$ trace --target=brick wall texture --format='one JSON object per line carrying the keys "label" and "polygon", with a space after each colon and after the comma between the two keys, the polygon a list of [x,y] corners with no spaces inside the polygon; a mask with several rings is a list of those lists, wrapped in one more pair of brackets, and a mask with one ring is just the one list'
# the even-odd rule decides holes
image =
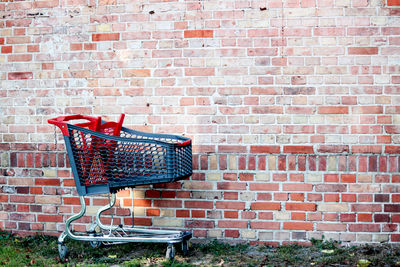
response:
{"label": "brick wall texture", "polygon": [[[41,232],[56,234],[63,230],[65,220],[79,209],[79,202],[60,132],[49,125],[46,119],[70,114],[100,115],[115,121],[121,112],[126,114],[125,126],[143,131],[184,135],[193,138],[193,176],[188,180],[119,192],[116,223],[131,223],[129,215],[134,193],[135,224],[154,228],[167,227],[192,230],[196,238],[217,238],[227,240],[246,240],[252,243],[282,244],[288,242],[306,243],[312,238],[326,237],[347,242],[400,242],[400,2],[396,0],[220,0],[189,1],[179,0],[66,0],[26,1],[0,0],[0,227],[22,234]],[[105,196],[88,197],[89,214],[73,226],[75,230],[86,231],[96,208],[109,202]]]}

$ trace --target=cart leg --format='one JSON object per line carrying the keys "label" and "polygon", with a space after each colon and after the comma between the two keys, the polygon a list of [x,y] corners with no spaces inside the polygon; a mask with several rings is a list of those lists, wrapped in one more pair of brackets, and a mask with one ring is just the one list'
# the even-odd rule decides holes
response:
{"label": "cart leg", "polygon": [[68,253],[68,250],[64,242],[67,237],[73,238],[76,236],[70,231],[70,226],[72,222],[83,217],[86,211],[86,205],[83,196],[80,196],[81,210],[79,213],[74,215],[67,219],[64,232],[61,233],[58,239],[58,247],[59,255],[61,260],[64,261]]}
{"label": "cart leg", "polygon": [[172,244],[168,244],[168,246],[166,252],[166,259],[173,260],[175,256],[176,252],[175,246]]}
{"label": "cart leg", "polygon": [[65,244],[64,245],[64,241],[67,236],[67,235],[65,231],[61,233],[58,239],[58,249],[60,260],[63,262],[67,256],[68,250]]}
{"label": "cart leg", "polygon": [[189,240],[183,240],[182,243],[182,252],[184,256],[187,256],[189,252],[190,242]]}
{"label": "cart leg", "polygon": [[63,243],[59,243],[58,245],[58,249],[60,260],[63,262],[65,259],[68,253],[68,250],[65,244]]}
{"label": "cart leg", "polygon": [[100,221],[100,217],[103,212],[112,208],[113,208],[116,202],[116,194],[111,194],[111,199],[110,203],[102,207],[97,211],[96,216],[96,225],[100,227],[103,230],[112,230],[115,229],[111,226],[105,225]]}

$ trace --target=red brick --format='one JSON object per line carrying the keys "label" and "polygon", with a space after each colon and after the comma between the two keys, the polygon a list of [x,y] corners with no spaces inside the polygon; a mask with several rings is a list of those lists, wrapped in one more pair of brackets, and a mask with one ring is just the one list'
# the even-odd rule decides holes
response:
{"label": "red brick", "polygon": [[225,230],[225,237],[238,238],[239,236],[239,231],[237,230]]}
{"label": "red brick", "polygon": [[122,76],[125,77],[149,77],[151,73],[150,70],[151,69],[127,69],[122,71]]}
{"label": "red brick", "polygon": [[63,220],[63,216],[61,215],[44,215],[38,214],[37,216],[37,220],[41,222],[62,222]]}
{"label": "red brick", "polygon": [[286,181],[287,179],[287,174],[285,173],[274,173],[273,176],[273,181]]}
{"label": "red brick", "polygon": [[277,201],[287,201],[289,198],[289,194],[287,193],[274,193],[274,200]]}
{"label": "red brick", "polygon": [[0,202],[8,202],[9,198],[8,199],[8,195],[0,195]]}
{"label": "red brick", "polygon": [[120,36],[120,34],[118,33],[102,33],[100,34],[92,34],[92,41],[118,41]]}
{"label": "red brick", "polygon": [[217,201],[216,204],[216,208],[219,209],[235,209],[244,210],[245,208],[245,202],[227,201]]}
{"label": "red brick", "polygon": [[[151,226],[152,224],[152,219],[150,218],[134,218],[134,222],[135,226]],[[132,225],[132,219],[130,218],[124,218],[124,221],[125,225]]]}
{"label": "red brick", "polygon": [[230,221],[225,220],[223,221],[218,221],[218,227],[223,228],[247,228],[247,221],[229,220]]}
{"label": "red brick", "polygon": [[304,174],[302,173],[296,173],[298,174],[292,173],[294,174],[290,174],[290,181],[297,182],[295,181],[300,182],[304,182]]}
{"label": "red brick", "polygon": [[43,190],[42,187],[30,187],[30,194],[43,194]]}
{"label": "red brick", "polygon": [[[355,153],[381,153],[382,151],[382,146],[374,145],[353,145],[351,148],[352,152]],[[360,169],[359,171],[361,171]]]}
{"label": "red brick", "polygon": [[355,183],[356,181],[356,175],[354,174],[342,174],[341,177],[341,183]]}
{"label": "red brick", "polygon": [[213,68],[186,68],[185,71],[185,76],[214,76],[215,74],[215,69]]}
{"label": "red brick", "polygon": [[343,213],[339,216],[341,217],[340,221],[343,222],[355,222],[356,220],[356,214],[347,214]]}
{"label": "red brick", "polygon": [[185,30],[184,33],[184,38],[212,38],[213,36],[213,30]]}
{"label": "red brick", "polygon": [[241,214],[241,219],[255,219],[256,217],[256,212],[246,211],[242,211]]}
{"label": "red brick", "polygon": [[84,49],[87,50],[96,50],[97,48],[97,44],[93,43],[85,43],[84,45]]}
{"label": "red brick", "polygon": [[286,230],[304,230],[308,231],[313,230],[314,226],[313,223],[305,222],[284,222],[283,225],[283,229]]}
{"label": "red brick", "polygon": [[345,192],[347,191],[347,187],[346,185],[336,184],[318,184],[316,185],[315,186],[315,191],[318,192]]}
{"label": "red brick", "polygon": [[286,183],[288,184],[283,184],[283,190],[286,191],[311,191],[313,190],[313,186],[312,184],[294,183]]}
{"label": "red brick", "polygon": [[342,202],[356,202],[356,198],[357,198],[356,194],[342,194],[341,199],[342,197]]}
{"label": "red brick", "polygon": [[220,190],[246,190],[246,183],[234,182],[220,182],[218,183],[217,184],[217,189]]}
{"label": "red brick", "polygon": [[33,73],[31,72],[9,72],[8,75],[8,79],[11,80],[15,80],[32,79],[33,77]]}
{"label": "red brick", "polygon": [[176,217],[190,217],[190,211],[188,210],[176,210]]}
{"label": "red brick", "polygon": [[175,198],[175,191],[162,191],[161,194],[161,198]]}
{"label": "red brick", "polygon": [[387,0],[387,5],[390,6],[400,6],[400,0]]}
{"label": "red brick", "polygon": [[238,217],[238,211],[224,211],[224,218],[235,219],[239,218]]}
{"label": "red brick", "polygon": [[270,193],[257,193],[257,200],[264,200],[268,201],[272,200],[272,194]]}
{"label": "red brick", "polygon": [[349,227],[349,231],[352,232],[380,232],[380,225],[378,224],[350,224]]}
{"label": "red brick", "polygon": [[354,114],[382,114],[383,112],[383,107],[381,106],[356,106],[352,108]]}
{"label": "red brick", "polygon": [[35,198],[34,196],[20,195],[10,195],[9,198],[10,202],[13,203],[33,203],[35,202]]}
{"label": "red brick", "polygon": [[324,194],[324,201],[327,202],[339,202],[339,194]]}
{"label": "red brick", "polygon": [[384,207],[384,212],[400,212],[400,204],[385,204]]}
{"label": "red brick", "polygon": [[184,206],[185,204],[185,208],[190,208],[207,209],[213,209],[213,202],[209,201],[185,201]]}
{"label": "red brick", "polygon": [[250,186],[250,190],[253,191],[278,191],[279,189],[279,184],[275,183],[251,183]]}
{"label": "red brick", "polygon": [[310,154],[314,153],[314,151],[313,146],[284,146],[283,151],[285,153],[303,154]]}
{"label": "red brick", "polygon": [[351,55],[371,55],[378,54],[378,47],[349,47],[348,50],[348,54]]}
{"label": "red brick", "polygon": [[319,107],[318,109],[318,113],[321,114],[348,114],[349,112],[349,111],[348,107],[344,106],[326,106],[322,107]]}
{"label": "red brick", "polygon": [[290,195],[290,199],[293,201],[304,201],[305,198],[304,193],[291,193]]}
{"label": "red brick", "polygon": [[312,203],[285,203],[286,210],[296,210],[311,211],[315,211],[316,209],[316,204]]}
{"label": "red brick", "polygon": [[280,228],[280,224],[279,222],[269,221],[254,221],[254,220],[250,222],[250,228],[253,229],[262,229],[275,230],[279,230]]}
{"label": "red brick", "polygon": [[40,49],[39,45],[28,45],[27,47],[27,51],[30,52],[34,53],[35,52],[39,52],[40,50]]}
{"label": "red brick", "polygon": [[242,181],[253,181],[254,179],[254,174],[252,173],[240,173],[239,176],[239,180]]}
{"label": "red brick", "polygon": [[2,46],[1,49],[1,53],[12,53],[12,46]]}
{"label": "red brick", "polygon": [[251,210],[281,210],[281,203],[273,202],[258,202],[254,203],[251,203]]}
{"label": "red brick", "polygon": [[70,49],[71,51],[75,51],[82,50],[83,46],[83,44],[81,43],[71,43],[70,45]]}
{"label": "red brick", "polygon": [[319,231],[327,231],[342,232],[346,231],[346,224],[332,223],[318,223],[316,226],[316,230]]}
{"label": "red brick", "polygon": [[337,174],[324,174],[324,182],[329,183],[334,183],[339,182],[339,175]]}
{"label": "red brick", "polygon": [[400,154],[400,146],[385,146],[385,153],[392,154]]}
{"label": "red brick", "polygon": [[[380,204],[352,204],[351,206],[351,210],[354,212],[382,212],[382,205]],[[385,212],[387,212],[386,210],[385,208]],[[385,206],[386,208],[386,205]]]}
{"label": "red brick", "polygon": [[298,220],[302,221],[305,221],[306,219],[306,214],[303,212],[292,212],[291,215],[291,220],[300,221]]}
{"label": "red brick", "polygon": [[192,210],[191,213],[192,218],[205,218],[205,211],[203,210]]}
{"label": "red brick", "polygon": [[311,125],[286,125],[288,126],[284,126],[284,133],[299,134],[310,134],[315,133],[315,127]]}
{"label": "red brick", "polygon": [[8,55],[8,61],[11,62],[23,62],[32,61],[32,55],[30,54],[12,54]]}
{"label": "red brick", "polygon": [[266,153],[271,154],[275,153],[280,153],[280,146],[272,146],[258,145],[256,146],[251,146],[250,148],[250,152],[253,153]]}
{"label": "red brick", "polygon": [[[145,199],[134,199],[134,206],[143,207],[151,207],[151,200]],[[124,206],[131,206],[132,204],[132,200],[130,199],[125,199],[123,200],[124,202]]]}
{"label": "red brick", "polygon": [[[63,203],[66,205],[80,205],[80,201],[79,197],[63,197]],[[85,202],[88,206],[89,202],[90,201],[86,201],[86,200],[90,200],[89,199],[85,199],[85,201]]]}
{"label": "red brick", "polygon": [[280,156],[278,156],[278,170],[282,171],[286,171],[286,158],[288,158],[284,155]]}
{"label": "red brick", "polygon": [[35,179],[35,185],[53,186],[59,186],[60,184],[60,180],[58,179],[52,179],[42,178],[39,178]]}
{"label": "red brick", "polygon": [[182,200],[168,200],[162,199],[164,200],[154,200],[154,207],[166,207],[177,208],[181,208],[182,206]]}

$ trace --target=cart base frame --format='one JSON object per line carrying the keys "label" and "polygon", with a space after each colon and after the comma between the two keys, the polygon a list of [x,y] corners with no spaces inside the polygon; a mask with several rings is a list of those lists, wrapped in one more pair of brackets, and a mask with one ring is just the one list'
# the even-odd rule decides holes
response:
{"label": "cart base frame", "polygon": [[173,259],[175,255],[175,249],[174,244],[182,243],[182,250],[184,255],[188,253],[189,245],[189,241],[192,236],[191,232],[184,231],[164,230],[160,230],[144,229],[133,227],[106,225],[101,222],[100,217],[102,213],[114,207],[116,200],[116,194],[111,194],[111,198],[108,204],[100,208],[99,209],[96,214],[96,222],[91,227],[86,235],[77,235],[71,231],[71,223],[83,217],[86,213],[86,204],[83,196],[80,196],[80,200],[81,208],[80,212],[68,218],[65,225],[65,230],[60,235],[58,239],[58,247],[60,259],[64,260],[68,252],[67,248],[64,243],[66,238],[70,238],[74,240],[87,241],[94,247],[98,247],[102,244],[108,245],[135,242],[158,243],[168,243],[166,258]]}

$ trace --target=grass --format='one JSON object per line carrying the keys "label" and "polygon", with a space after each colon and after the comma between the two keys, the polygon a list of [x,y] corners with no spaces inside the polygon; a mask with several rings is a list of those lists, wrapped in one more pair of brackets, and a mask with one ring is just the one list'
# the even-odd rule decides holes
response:
{"label": "grass", "polygon": [[67,239],[66,244],[69,250],[69,255],[64,263],[60,261],[57,248],[57,237],[47,236],[17,237],[8,232],[0,230],[0,266],[115,266],[128,267],[151,266],[174,267],[207,266],[325,266],[400,266],[400,251],[399,247],[383,244],[377,246],[369,245],[345,247],[333,240],[311,240],[311,246],[306,247],[294,244],[276,247],[262,246],[250,246],[246,244],[231,245],[215,241],[211,241],[205,244],[196,244],[192,246],[188,256],[184,258],[179,251],[174,260],[165,260],[166,244],[154,244],[132,243],[109,246],[103,246],[99,248],[93,248],[86,242],[81,242]]}

